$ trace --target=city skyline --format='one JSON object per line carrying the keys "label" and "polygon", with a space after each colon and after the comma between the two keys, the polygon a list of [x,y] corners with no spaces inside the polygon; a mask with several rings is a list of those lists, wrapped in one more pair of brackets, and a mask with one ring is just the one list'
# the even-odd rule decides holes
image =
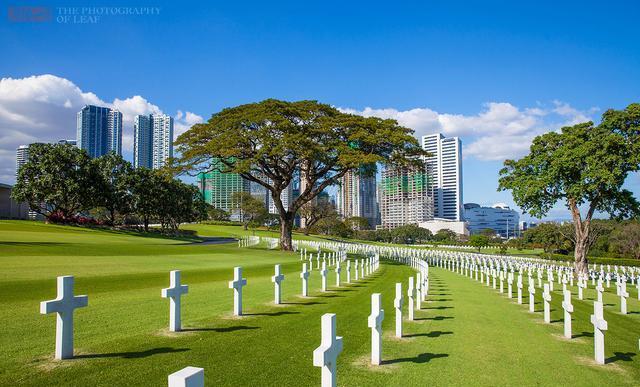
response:
{"label": "city skyline", "polygon": [[[3,22],[0,26],[0,42],[11,55],[2,64],[0,87],[0,182],[14,182],[15,150],[19,145],[74,137],[75,112],[87,103],[114,108],[123,113],[123,156],[132,161],[134,116],[166,113],[174,118],[174,137],[223,108],[273,97],[286,100],[315,99],[354,113],[397,119],[401,124],[416,129],[416,138],[438,132],[447,137],[459,137],[463,144],[463,201],[487,205],[503,202],[516,209],[509,192],[496,192],[498,173],[504,158],[523,156],[533,136],[581,121],[596,120],[607,108],[621,108],[640,99],[639,55],[632,27],[639,4],[626,4],[616,20],[601,20],[598,3],[583,3],[580,7],[553,3],[553,12],[543,11],[546,7],[486,2],[480,10],[443,4],[395,5],[386,11],[354,4],[340,4],[341,13],[315,9],[309,4],[273,6],[226,4],[210,9],[196,5],[188,7],[160,1],[158,14],[143,17],[111,16],[95,25]],[[119,48],[117,56],[91,56],[93,44]],[[631,174],[625,187],[640,196],[640,176]],[[567,219],[568,213],[560,204],[547,217]],[[584,23],[598,23],[598,31],[584,29]],[[367,27],[375,22],[382,27],[374,31]],[[171,60],[184,53],[190,60]],[[120,36],[132,37],[123,42]]]}

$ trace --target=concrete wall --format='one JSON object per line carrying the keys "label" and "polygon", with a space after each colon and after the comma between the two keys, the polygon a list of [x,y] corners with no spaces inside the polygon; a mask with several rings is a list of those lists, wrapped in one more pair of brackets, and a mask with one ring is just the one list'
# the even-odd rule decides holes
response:
{"label": "concrete wall", "polygon": [[0,184],[0,218],[9,219],[27,219],[28,215],[28,206],[24,203],[18,203],[11,199],[11,186]]}

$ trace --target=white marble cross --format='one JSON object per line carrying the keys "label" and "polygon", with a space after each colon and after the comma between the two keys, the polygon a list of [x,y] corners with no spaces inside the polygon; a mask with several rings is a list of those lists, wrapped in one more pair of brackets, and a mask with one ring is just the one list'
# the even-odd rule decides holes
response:
{"label": "white marble cross", "polygon": [[504,271],[500,271],[499,273],[500,287],[499,289],[500,293],[504,293]]}
{"label": "white marble cross", "polygon": [[181,296],[188,293],[188,285],[181,285],[181,272],[178,270],[174,270],[170,272],[170,287],[163,289],[162,288],[161,297],[170,299],[170,317],[169,330],[173,332],[177,332],[181,330]]}
{"label": "white marble cross", "polygon": [[307,270],[307,264],[303,262],[303,266],[301,274],[300,272],[300,277],[302,281],[302,296],[307,297],[308,295],[308,279],[310,274]]}
{"label": "white marble cross", "polygon": [[596,288],[597,294],[597,301],[601,303],[602,303],[602,294],[604,290],[602,279],[598,279],[598,284]]}
{"label": "white marble cross", "polygon": [[336,314],[327,313],[322,316],[321,321],[321,345],[313,351],[313,364],[317,367],[321,367],[321,387],[335,387],[337,384],[337,366],[336,368],[337,359],[343,348],[343,338],[336,336]]}
{"label": "white marble cross", "polygon": [[381,293],[373,293],[371,299],[371,313],[368,318],[368,327],[371,328],[371,343],[372,347],[371,358],[371,363],[374,365],[380,365],[382,350],[382,344],[381,340],[382,334],[382,322],[384,319],[384,311],[381,307]]}
{"label": "white marble cross", "polygon": [[522,289],[523,287],[522,276],[521,272],[518,273],[517,288],[517,300],[518,304],[522,304]]}
{"label": "white marble cross", "polygon": [[421,273],[417,271],[416,276],[416,308],[417,310],[421,310],[422,295],[422,288]]}
{"label": "white marble cross", "polygon": [[509,272],[507,275],[508,294],[508,298],[512,298],[513,296],[513,291],[512,286],[514,277],[513,272]]}
{"label": "white marble cross", "polygon": [[627,299],[629,296],[629,294],[626,289],[626,278],[624,281],[620,283],[620,288],[621,308],[621,313],[623,314],[627,314]]}
{"label": "white marble cross", "polygon": [[327,277],[328,271],[326,268],[326,262],[323,262],[322,265],[322,269],[320,272],[322,279],[322,291],[325,292],[327,291]]}
{"label": "white marble cross", "polygon": [[534,285],[533,282],[530,282],[529,285],[529,311],[531,312],[535,312],[535,301],[534,297],[536,290]]}
{"label": "white marble cross", "polygon": [[340,280],[341,268],[340,263],[336,263],[335,271],[336,275],[336,286],[339,287],[340,287]]}
{"label": "white marble cross", "polygon": [[579,277],[578,278],[578,284],[577,282],[578,288],[578,296],[579,300],[583,300],[583,288],[584,290],[587,286],[587,279],[581,276]]}
{"label": "white marble cross", "polygon": [[56,334],[55,359],[68,359],[73,357],[73,317],[74,309],[88,306],[88,298],[86,295],[74,296],[74,276],[59,276],[57,279],[57,299],[40,302],[40,314],[57,313]]}
{"label": "white marble cross", "polygon": [[403,304],[402,283],[396,283],[396,295],[394,300],[395,316],[395,322],[396,322],[395,326],[396,328],[395,333],[398,338],[402,337],[402,308]]}
{"label": "white marble cross", "polygon": [[346,273],[347,271],[347,283],[351,283],[351,262],[349,259],[347,262]]}
{"label": "white marble cross", "polygon": [[275,267],[275,275],[271,277],[271,280],[274,284],[274,303],[277,305],[281,304],[281,282],[285,280],[285,276],[281,273],[281,269],[280,264],[276,264]]}
{"label": "white marble cross", "polygon": [[604,352],[604,331],[608,330],[608,325],[606,320],[604,320],[603,311],[603,306],[602,302],[596,301],[594,304],[594,313],[591,317],[591,322],[594,327],[594,349],[595,359],[598,364],[605,364]]}
{"label": "white marble cross", "polygon": [[564,299],[562,303],[562,307],[564,310],[564,334],[565,338],[572,339],[572,324],[571,315],[574,310],[571,300],[571,291],[567,289],[563,291]]}
{"label": "white marble cross", "polygon": [[354,261],[355,273],[355,280],[358,281],[359,279],[359,262],[357,259]]}
{"label": "white marble cross", "polygon": [[204,369],[202,368],[193,367],[189,366],[184,368],[179,371],[173,373],[168,376],[168,387],[204,387]]}
{"label": "white marble cross", "polygon": [[415,290],[414,285],[414,278],[412,275],[409,279],[408,291],[407,292],[408,297],[407,301],[409,314],[409,320],[413,321],[414,319],[414,294]]}
{"label": "white marble cross", "polygon": [[234,280],[229,282],[229,288],[234,290],[234,315],[238,316],[242,316],[242,287],[247,285],[247,280],[242,277],[242,267],[234,267]]}
{"label": "white marble cross", "polygon": [[550,290],[550,286],[549,282],[544,284],[544,289],[542,297],[543,298],[544,308],[544,320],[546,323],[550,323],[550,307],[551,297]]}

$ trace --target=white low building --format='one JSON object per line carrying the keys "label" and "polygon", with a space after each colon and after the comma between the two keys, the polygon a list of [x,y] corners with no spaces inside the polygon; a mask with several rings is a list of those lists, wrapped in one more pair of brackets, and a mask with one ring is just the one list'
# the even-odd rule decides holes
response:
{"label": "white low building", "polygon": [[444,229],[452,231],[458,234],[465,235],[469,235],[468,227],[466,222],[462,221],[457,221],[446,219],[439,218],[435,218],[429,221],[419,223],[418,226],[422,228],[430,230],[434,235],[439,231]]}

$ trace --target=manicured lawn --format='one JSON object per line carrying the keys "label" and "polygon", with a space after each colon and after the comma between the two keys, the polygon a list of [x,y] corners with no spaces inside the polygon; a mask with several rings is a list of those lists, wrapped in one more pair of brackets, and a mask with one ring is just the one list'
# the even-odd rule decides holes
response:
{"label": "manicured lawn", "polygon": [[[605,342],[610,363],[605,366],[592,365],[591,301],[575,301],[574,330],[577,337],[569,343],[562,338],[562,323],[542,324],[542,313],[529,314],[526,307],[466,277],[437,268],[431,268],[431,294],[414,322],[405,322],[405,339],[392,338],[394,283],[405,281],[414,272],[407,267],[385,261],[378,272],[363,281],[321,293],[319,271],[313,270],[310,280],[311,298],[300,298],[299,254],[267,250],[262,246],[239,249],[236,244],[200,245],[183,241],[25,222],[0,221],[0,289],[2,308],[0,338],[0,385],[166,385],[167,375],[188,365],[204,367],[208,385],[304,386],[320,384],[320,370],[312,365],[312,351],[320,342],[320,315],[328,312],[337,313],[338,334],[344,336],[344,351],[338,361],[338,384],[352,386],[429,385],[638,385],[640,374],[638,343],[640,336],[640,309],[635,288],[630,288],[629,316],[620,315],[614,286],[606,296],[605,318],[610,322]],[[88,294],[90,306],[76,311],[76,360],[53,361],[55,317],[39,315],[39,301],[55,298],[56,275],[76,275],[76,294]],[[169,285],[169,270],[182,269],[183,284],[189,284],[189,294],[183,298],[183,325],[188,330],[173,335],[167,331],[169,302],[160,297],[160,290]],[[367,317],[370,312],[370,294],[381,291],[385,310],[383,366],[373,368],[368,366],[370,339]],[[246,317],[232,318],[232,292],[226,287],[236,265],[242,265],[248,282],[244,295]],[[283,306],[272,305],[273,286],[270,280],[274,264],[280,263],[285,274]],[[190,225],[204,236],[231,236],[244,234],[240,227]],[[561,320],[560,295],[554,292],[552,320]],[[335,274],[331,271],[329,285],[335,285]],[[594,297],[592,288],[586,296]]]}

